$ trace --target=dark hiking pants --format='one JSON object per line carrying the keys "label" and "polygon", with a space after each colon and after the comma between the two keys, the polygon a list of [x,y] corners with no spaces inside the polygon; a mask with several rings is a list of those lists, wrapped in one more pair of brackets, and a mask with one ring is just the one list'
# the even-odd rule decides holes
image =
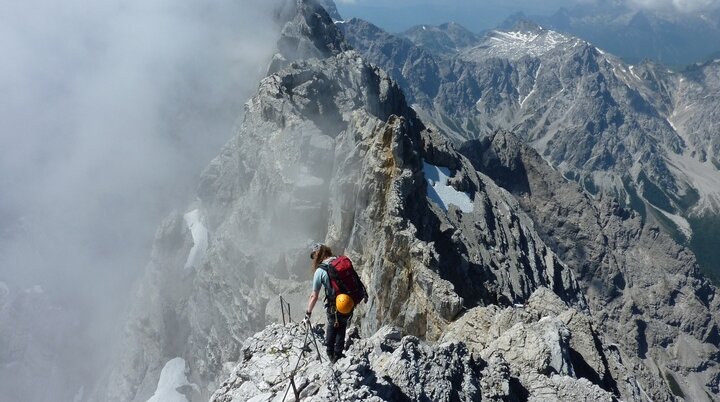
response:
{"label": "dark hiking pants", "polygon": [[348,322],[352,316],[352,314],[346,315],[336,312],[335,306],[326,307],[326,313],[328,321],[326,332],[326,346],[328,355],[332,358],[337,358],[341,357],[345,344],[345,338]]}

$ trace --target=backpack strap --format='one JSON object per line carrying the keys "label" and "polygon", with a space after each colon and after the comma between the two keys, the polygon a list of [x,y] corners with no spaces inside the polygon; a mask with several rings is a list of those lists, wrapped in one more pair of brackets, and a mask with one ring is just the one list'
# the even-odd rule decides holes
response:
{"label": "backpack strap", "polygon": [[322,263],[317,267],[320,269],[324,270],[326,273],[328,277],[328,286],[322,285],[325,289],[325,300],[334,300],[334,297],[331,296],[330,291],[332,288],[332,286],[329,263]]}

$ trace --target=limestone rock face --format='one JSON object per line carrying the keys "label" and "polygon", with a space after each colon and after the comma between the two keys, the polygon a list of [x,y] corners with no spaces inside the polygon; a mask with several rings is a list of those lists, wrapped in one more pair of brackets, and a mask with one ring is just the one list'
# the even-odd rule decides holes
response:
{"label": "limestone rock face", "polygon": [[[440,340],[466,342],[471,351],[486,361],[492,361],[495,357],[505,361],[511,374],[530,397],[562,400],[572,394],[572,389],[594,390],[598,398],[611,400],[614,395],[621,394],[629,400],[641,399],[640,395],[618,387],[628,385],[631,389],[635,382],[633,375],[621,361],[609,358],[613,348],[607,346],[594,328],[589,314],[574,309],[563,302],[551,291],[541,287],[530,298],[527,304],[503,308],[497,306],[479,307],[472,309],[450,325]],[[617,382],[619,377],[628,383]]]}
{"label": "limestone rock face", "polygon": [[[717,353],[720,339],[715,335],[720,324],[719,302],[716,289],[698,273],[693,255],[686,249],[678,245],[655,225],[643,223],[639,215],[623,209],[612,199],[594,200],[576,184],[568,182],[534,151],[508,132],[499,132],[485,140],[468,142],[461,148],[474,165],[516,196],[522,208],[533,218],[538,232],[578,276],[587,297],[596,331],[622,348],[624,360],[638,366],[646,365],[645,372],[661,371],[664,377],[681,379],[676,387],[691,400],[706,400],[720,368]],[[662,386],[658,390],[645,379],[637,379],[655,400],[670,399],[669,388]]]}
{"label": "limestone rock face", "polygon": [[[280,38],[277,44],[277,52],[274,56],[269,69],[270,73],[275,72],[290,62],[307,58],[324,58],[342,51],[350,49],[340,32],[333,22],[333,18],[339,17],[333,3],[324,1],[284,0],[277,11],[278,17],[281,21],[286,21],[282,28]],[[334,6],[329,10],[333,13],[329,15],[326,9],[330,5]],[[320,4],[325,2],[325,8]]]}
{"label": "limestone rock face", "polygon": [[[393,327],[382,327],[373,337],[353,340],[344,357],[332,366],[321,351],[318,355],[311,341],[305,352],[301,353],[306,338],[304,327],[293,324],[288,326],[273,325],[249,339],[243,349],[243,361],[239,363],[210,400],[214,402],[255,401],[280,401],[288,391],[288,400],[296,400],[289,379],[292,374],[301,401],[413,401],[422,400],[445,401],[512,400],[552,400],[561,401],[575,398],[579,400],[616,401],[610,393],[584,379],[578,380],[564,374],[527,374],[529,388],[525,388],[508,362],[498,353],[492,353],[488,361],[474,353],[462,342],[451,341],[430,345],[412,336],[402,336],[400,331]],[[516,328],[514,334],[531,335]],[[314,336],[322,337],[321,329]],[[547,347],[559,347],[557,343]],[[529,348],[527,354],[536,350]]]}
{"label": "limestone rock face", "polygon": [[452,22],[434,26],[422,25],[413,27],[402,33],[401,36],[409,39],[412,43],[428,50],[434,54],[444,55],[457,53],[466,48],[476,45],[480,37],[476,34],[456,23]]}
{"label": "limestone rock face", "polygon": [[393,36],[366,22],[354,19],[340,26],[349,43],[371,62],[381,66],[400,84],[414,108],[423,118],[443,128],[457,142],[491,135],[499,129],[509,130],[534,148],[559,171],[591,192],[616,196],[624,207],[631,207],[655,219],[679,236],[689,236],[692,231],[687,218],[720,212],[720,171],[718,167],[717,116],[719,101],[717,97],[719,63],[714,61],[681,73],[670,72],[666,67],[649,63],[630,65],[582,40],[525,22],[475,38],[465,36],[454,51],[442,51],[439,43],[448,43],[446,28],[428,27],[419,34]]}

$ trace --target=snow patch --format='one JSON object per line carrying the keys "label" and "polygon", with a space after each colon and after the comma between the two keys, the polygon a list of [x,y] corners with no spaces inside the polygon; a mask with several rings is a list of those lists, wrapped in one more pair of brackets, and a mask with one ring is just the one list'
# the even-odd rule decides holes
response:
{"label": "snow patch", "polygon": [[187,374],[188,370],[184,359],[177,357],[167,362],[161,372],[157,388],[154,394],[147,402],[189,402],[187,396],[179,391],[185,391],[185,393],[191,389],[199,393],[199,387],[189,382],[187,378]]}
{"label": "snow patch", "polygon": [[309,175],[307,176],[299,176],[295,183],[296,187],[303,187],[301,188],[310,187],[321,187],[324,183],[324,179],[314,176]]}
{"label": "snow patch", "polygon": [[629,66],[630,73],[631,73],[633,77],[635,77],[637,80],[642,81],[642,80],[634,71],[634,66],[632,65]]}
{"label": "snow patch", "polygon": [[542,67],[542,63],[540,63],[534,75],[533,82],[533,86],[531,90],[526,96],[519,101],[519,104],[521,108],[522,108],[526,100],[535,92],[537,81],[537,79],[539,75],[540,70]]}
{"label": "snow patch", "polygon": [[184,220],[191,233],[194,244],[189,253],[184,268],[187,270],[193,268],[198,268],[207,250],[208,244],[208,232],[201,220],[199,208],[184,214]]}
{"label": "snow patch", "polygon": [[497,33],[501,36],[510,40],[518,42],[527,43],[531,42],[538,38],[539,34],[527,32],[504,32],[498,31]]}
{"label": "snow patch", "polygon": [[335,23],[333,24],[343,24],[347,22],[344,20],[337,20],[333,22]]}
{"label": "snow patch", "polygon": [[456,205],[462,212],[469,213],[474,210],[473,202],[468,193],[458,191],[447,183],[452,174],[448,168],[436,166],[423,161],[423,172],[427,182],[427,192],[431,200],[447,211],[450,204]]}
{"label": "snow patch", "polygon": [[465,53],[465,57],[471,60],[476,59],[480,60],[486,58],[488,47],[490,48],[492,57],[507,57],[513,59],[521,58],[527,55],[538,57],[552,50],[561,46],[567,47],[574,43],[577,45],[577,40],[563,35],[557,32],[548,30],[543,30],[540,32],[521,32],[515,31],[511,32],[497,31],[491,32],[484,43],[472,49]]}

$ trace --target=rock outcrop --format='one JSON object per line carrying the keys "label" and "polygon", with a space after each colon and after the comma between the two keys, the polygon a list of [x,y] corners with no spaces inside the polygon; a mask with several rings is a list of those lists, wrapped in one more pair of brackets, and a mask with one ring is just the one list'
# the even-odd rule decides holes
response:
{"label": "rock outcrop", "polygon": [[[571,400],[617,401],[613,394],[584,378],[576,378],[575,371],[597,369],[600,374],[605,375],[610,387],[615,386],[607,366],[618,362],[608,362],[603,351],[587,332],[590,326],[582,313],[568,307],[549,290],[542,288],[531,296],[528,307],[479,307],[470,311],[446,330],[441,343],[429,344],[413,336],[403,336],[403,330],[385,325],[369,338],[350,338],[346,356],[332,366],[322,352],[317,352],[311,339],[306,338],[304,326],[294,324],[284,326],[274,325],[248,339],[243,349],[243,359],[211,398],[212,402],[257,401],[279,401],[287,394],[289,400],[297,400],[289,380],[293,376],[300,401],[329,401],[334,400],[361,401],[457,401],[500,400],[560,401]],[[317,328],[314,337],[322,339],[322,329]]]}
{"label": "rock outcrop", "polygon": [[[720,368],[717,356],[720,338],[716,335],[720,324],[720,300],[714,287],[699,274],[692,253],[677,244],[656,226],[643,223],[639,215],[623,209],[612,199],[595,200],[576,184],[568,181],[549,166],[535,151],[507,132],[499,132],[487,139],[467,142],[461,149],[479,171],[483,171],[516,196],[522,209],[531,216],[540,235],[577,275],[586,295],[597,331],[619,346],[626,355],[624,361],[634,361],[633,366],[646,365],[645,371],[659,373],[671,382],[668,378],[677,378],[677,390],[691,400],[706,400]],[[669,399],[670,386],[662,391],[648,384],[643,384],[644,389],[655,400]]]}

